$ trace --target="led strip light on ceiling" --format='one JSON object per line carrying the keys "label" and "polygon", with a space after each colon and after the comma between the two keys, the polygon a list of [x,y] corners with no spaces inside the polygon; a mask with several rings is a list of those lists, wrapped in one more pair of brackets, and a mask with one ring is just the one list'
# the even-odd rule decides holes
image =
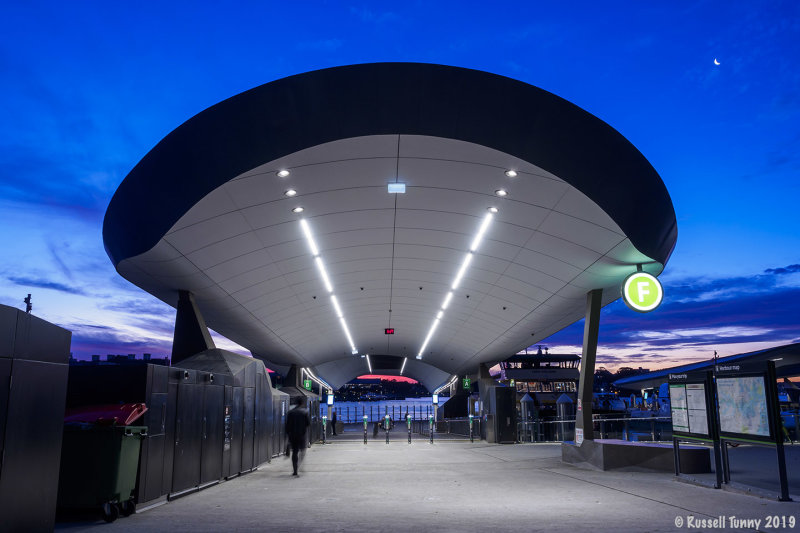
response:
{"label": "led strip light on ceiling", "polygon": [[357,354],[358,352],[351,335],[341,308],[334,292],[334,289],[326,270],[317,245],[313,237],[310,226],[306,219],[300,219],[300,224],[318,271],[325,287],[330,295],[331,301],[343,331],[350,345],[352,354]]}
{"label": "led strip light on ceiling", "polygon": [[438,394],[443,390],[450,387],[456,381],[457,377],[457,376],[454,375],[451,379],[451,380],[442,385],[438,388],[434,390],[432,394]]}
{"label": "led strip light on ceiling", "polygon": [[310,379],[316,382],[320,387],[324,387],[330,391],[334,391],[333,390],[332,386],[320,378],[314,375],[309,368],[302,368],[302,371],[306,373]]}
{"label": "led strip light on ceiling", "polygon": [[369,354],[366,354],[366,359],[368,366],[369,373],[372,374],[372,370]]}
{"label": "led strip light on ceiling", "polygon": [[403,363],[401,367],[400,374],[402,377],[404,370],[404,369],[406,365],[408,359],[409,358],[405,357]]}
{"label": "led strip light on ceiling", "polygon": [[418,353],[415,359],[422,359],[422,356],[429,342],[433,336],[449,305],[454,293],[458,288],[465,274],[473,259],[474,253],[478,248],[497,210],[491,207],[483,219],[480,226],[471,243],[471,244],[451,285],[451,290],[447,293]]}

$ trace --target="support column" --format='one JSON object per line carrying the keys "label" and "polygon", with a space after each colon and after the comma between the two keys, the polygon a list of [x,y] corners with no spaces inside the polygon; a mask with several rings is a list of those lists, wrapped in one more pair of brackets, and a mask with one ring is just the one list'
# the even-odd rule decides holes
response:
{"label": "support column", "polygon": [[302,371],[296,364],[292,364],[284,380],[284,387],[292,387],[305,390],[303,384],[302,375]]}
{"label": "support column", "polygon": [[593,392],[593,378],[594,374],[598,339],[600,314],[602,295],[602,289],[596,289],[587,293],[587,300],[582,355],[578,388],[576,419],[576,444],[581,429],[583,433],[583,440],[593,440],[592,408]]}
{"label": "support column", "polygon": [[187,291],[179,291],[179,296],[176,317],[171,361],[173,365],[196,354],[209,349],[214,349],[215,345],[196,303],[193,294]]}
{"label": "support column", "polygon": [[492,378],[486,363],[480,363],[478,370],[478,386],[480,402],[480,410],[473,414],[480,419],[480,439],[489,442],[496,442],[493,440],[490,441],[490,437],[494,437],[494,431],[488,433],[487,426],[488,415],[493,412],[491,403],[492,389],[499,384]]}

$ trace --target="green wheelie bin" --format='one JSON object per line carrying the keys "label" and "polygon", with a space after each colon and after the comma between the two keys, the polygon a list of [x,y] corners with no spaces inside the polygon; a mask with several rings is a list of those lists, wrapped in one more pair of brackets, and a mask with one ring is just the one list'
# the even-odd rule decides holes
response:
{"label": "green wheelie bin", "polygon": [[134,493],[136,482],[141,442],[146,435],[146,426],[129,426],[101,425],[80,423],[64,425],[58,496],[58,506],[64,509],[100,509],[106,522],[114,522],[121,512],[126,517],[135,511]]}

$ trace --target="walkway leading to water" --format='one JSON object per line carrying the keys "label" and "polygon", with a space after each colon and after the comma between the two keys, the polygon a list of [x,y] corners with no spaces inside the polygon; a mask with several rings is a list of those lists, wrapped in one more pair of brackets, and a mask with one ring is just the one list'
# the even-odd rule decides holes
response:
{"label": "walkway leading to water", "polygon": [[[352,531],[520,532],[539,531],[572,533],[579,530],[636,532],[717,531],[709,527],[686,528],[688,518],[711,519],[721,516],[763,520],[769,515],[800,517],[800,503],[784,503],[677,482],[671,474],[604,472],[584,470],[560,462],[560,444],[493,445],[460,441],[415,442],[369,443],[339,441],[330,445],[314,445],[308,452],[299,477],[291,476],[291,462],[279,457],[255,472],[133,516],[122,518],[111,524],[59,524],[58,529],[66,531],[298,531],[309,532]],[[678,517],[684,523],[680,529],[675,526]],[[752,528],[725,528],[752,532]]]}

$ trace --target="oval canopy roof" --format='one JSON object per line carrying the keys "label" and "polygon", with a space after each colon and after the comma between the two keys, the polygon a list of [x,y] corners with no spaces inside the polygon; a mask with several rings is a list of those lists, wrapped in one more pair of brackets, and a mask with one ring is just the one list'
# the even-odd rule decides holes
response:
{"label": "oval canopy roof", "polygon": [[[274,81],[233,97],[198,114],[164,138],[127,176],[110,202],[103,229],[105,247],[120,275],[175,307],[179,290],[191,291],[208,325],[275,366],[309,366],[335,387],[367,371],[365,352],[376,362],[373,372],[403,373],[432,388],[456,373],[474,373],[479,363],[501,360],[584,317],[587,291],[604,288],[604,305],[618,298],[621,282],[638,267],[658,276],[678,237],[673,206],[662,180],[638,150],[607,124],[559,97],[519,81],[479,71],[429,64],[385,63],[330,68]],[[389,193],[388,185],[405,186],[404,193]]]}

